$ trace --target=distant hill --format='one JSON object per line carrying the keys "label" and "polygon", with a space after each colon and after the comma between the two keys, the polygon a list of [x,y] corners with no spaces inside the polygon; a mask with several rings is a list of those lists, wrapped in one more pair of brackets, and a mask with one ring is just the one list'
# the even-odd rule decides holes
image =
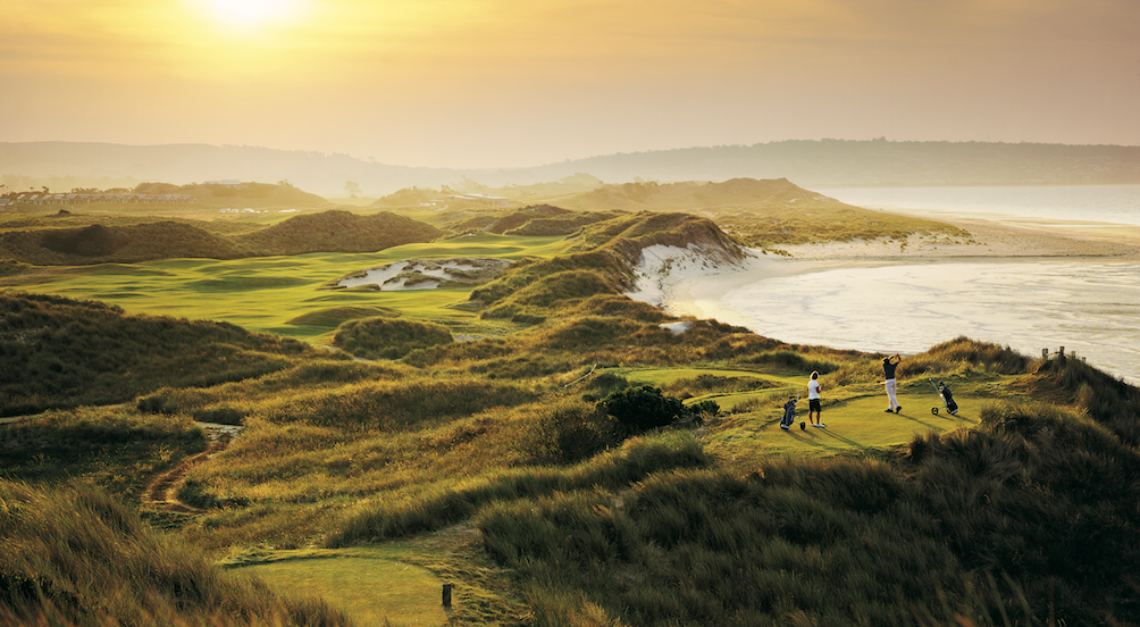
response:
{"label": "distant hill", "polygon": [[299,187],[326,194],[344,194],[346,180],[356,181],[369,193],[378,194],[413,185],[435,186],[462,179],[452,170],[384,165],[344,155],[242,146],[219,146],[203,144],[182,144],[143,146],[103,143],[63,142],[27,142],[23,143],[0,143],[0,183],[12,176],[10,186],[28,184],[53,184],[45,181],[56,179],[56,187],[104,187],[111,181],[120,186],[128,186],[150,181],[165,181],[180,184],[234,179],[270,183],[286,180]]}
{"label": "distant hill", "polygon": [[249,248],[268,254],[298,254],[322,251],[359,252],[370,252],[406,243],[430,241],[442,235],[442,231],[422,222],[388,212],[371,215],[358,215],[344,210],[334,210],[320,213],[300,215],[261,230],[235,238],[237,242]]}
{"label": "distant hill", "polygon": [[[66,220],[73,226],[51,227],[42,219],[0,223],[0,258],[35,265],[86,265],[111,262],[128,263],[170,258],[197,258],[230,259],[258,256],[298,254],[312,252],[371,252],[406,243],[431,241],[442,235],[441,231],[423,222],[386,212],[370,215],[358,215],[347,211],[333,210],[319,213],[299,215],[279,223],[250,232],[228,234],[211,223],[169,220],[128,224],[103,224],[100,217],[91,217],[92,223],[80,226],[73,225],[85,216],[71,216]],[[16,271],[22,266],[6,262]]]}
{"label": "distant hill", "polygon": [[187,195],[194,199],[195,204],[221,207],[252,208],[324,208],[332,205],[329,201],[318,195],[306,192],[290,184],[273,184],[249,182],[240,183],[211,183],[180,185],[165,183],[142,183],[134,188],[134,192],[141,194],[170,195]]}
{"label": "distant hill", "polygon": [[593,190],[563,198],[559,202],[560,206],[575,209],[587,210],[720,212],[728,210],[751,210],[784,209],[790,207],[831,207],[846,206],[841,202],[798,186],[785,179],[760,180],[749,178],[738,178],[720,182],[690,181],[670,183],[645,182],[605,185]]}
{"label": "distant hill", "polygon": [[59,297],[0,292],[0,417],[85,404],[102,404],[126,401],[162,386],[201,386],[249,377],[273,371],[293,363],[288,356],[308,351],[301,343],[276,337],[255,335],[227,323],[195,322],[158,317],[128,316],[117,308],[97,303],[76,301]]}
{"label": "distant hill", "polygon": [[801,187],[785,179],[766,179],[737,178],[722,182],[631,183],[603,186],[591,191],[560,199],[559,205],[580,210],[678,212],[692,213],[712,218],[727,233],[750,246],[768,247],[772,245],[882,238],[905,238],[912,234],[964,237],[969,236],[965,231],[941,222],[855,207]]}
{"label": "distant hill", "polygon": [[734,177],[787,178],[806,186],[879,185],[1140,184],[1140,146],[1081,145],[975,142],[900,142],[880,140],[795,140],[747,145],[700,147],[607,155],[524,168],[450,169],[386,165],[344,155],[247,147],[190,144],[151,146],[58,142],[0,143],[0,182],[24,192],[29,185],[80,186],[160,180],[182,184],[223,179],[247,180],[268,183],[286,180],[302,188],[329,195],[344,193],[346,181],[356,182],[365,193],[381,195],[412,186],[434,188],[447,184],[464,193],[478,192],[478,186],[524,186],[571,178],[570,188],[585,182],[574,178],[581,173],[615,183],[645,179],[665,181],[692,180],[721,180]]}
{"label": "distant hill", "polygon": [[139,184],[132,188],[73,188],[67,191],[54,190],[46,185],[26,191],[0,189],[0,209],[24,212],[48,209],[102,211],[112,211],[118,215],[154,212],[163,212],[176,215],[194,211],[222,209],[232,211],[279,209],[322,209],[330,207],[332,203],[320,196],[306,192],[288,183],[227,182],[180,185],[153,182]]}
{"label": "distant hill", "polygon": [[[748,145],[704,147],[607,155],[526,169],[528,180],[550,180],[576,172],[587,172],[608,181],[631,181],[639,178],[665,181],[688,180],[721,180],[734,177],[787,178],[805,186],[872,185],[942,185],[1109,184],[1140,183],[1140,146],[1081,145],[975,142],[916,142],[833,140],[796,140]],[[491,184],[520,181],[514,173],[504,172],[499,176],[484,175],[480,180]]]}

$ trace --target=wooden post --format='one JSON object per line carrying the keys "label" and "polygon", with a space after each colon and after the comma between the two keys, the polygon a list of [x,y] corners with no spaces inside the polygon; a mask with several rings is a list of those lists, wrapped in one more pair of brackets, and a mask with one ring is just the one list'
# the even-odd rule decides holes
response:
{"label": "wooden post", "polygon": [[1064,357],[1065,355],[1065,347],[1060,345],[1058,353],[1060,357]]}
{"label": "wooden post", "polygon": [[452,600],[453,584],[449,583],[444,583],[442,586],[442,607],[449,609],[452,607]]}

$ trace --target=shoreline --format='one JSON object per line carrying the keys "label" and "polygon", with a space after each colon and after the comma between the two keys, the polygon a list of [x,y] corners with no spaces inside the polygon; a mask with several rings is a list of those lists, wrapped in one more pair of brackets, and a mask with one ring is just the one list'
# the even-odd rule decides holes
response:
{"label": "shoreline", "polygon": [[[1020,305],[1010,310],[1007,318],[1003,309],[994,310],[993,320],[960,291],[961,285],[981,281],[978,297],[1000,308],[1002,290],[1017,290],[1017,264],[1025,264],[1026,300],[1055,284],[1035,271],[1042,265],[1055,264],[1072,269],[1059,273],[1057,286],[1071,294],[1085,294],[1083,287],[1075,287],[1070,277],[1088,276],[1086,272],[1106,272],[1117,279],[1140,261],[1140,237],[1133,238],[1132,229],[1109,228],[1110,247],[1067,228],[1063,234],[1040,236],[1041,227],[1015,227],[983,221],[980,228],[970,221],[977,242],[947,248],[945,242],[902,246],[897,242],[847,242],[797,247],[795,256],[787,257],[750,249],[751,256],[735,264],[704,267],[693,265],[661,268],[655,302],[672,316],[719,320],[783,341],[873,352],[882,350],[883,337],[876,337],[874,324],[861,333],[859,320],[874,319],[876,308],[861,303],[874,285],[863,285],[851,293],[835,292],[843,289],[833,276],[823,275],[816,282],[826,299],[837,297],[830,308],[813,296],[808,275],[833,271],[872,269],[883,277],[940,275],[932,266],[948,265],[947,288],[958,297],[959,306],[949,310],[928,307],[929,300],[915,300],[914,291],[902,293],[900,305],[930,323],[930,315],[945,319],[945,337],[930,340],[929,345],[964,334],[993,342],[1004,336],[1024,350],[1039,350],[1034,342],[1026,342],[1025,334],[1074,346],[1083,345],[1082,354],[1090,354],[1088,340],[1103,357],[1116,356],[1100,366],[1134,380],[1139,376],[1133,351],[1103,344],[1104,339],[1085,338],[1067,315],[1049,310],[1038,311],[1059,326],[1038,325]],[[781,320],[799,320],[805,327],[794,333],[781,321],[773,326],[763,320],[776,321],[772,308],[786,305],[788,313]],[[772,289],[789,291],[786,299],[770,294],[765,301],[757,301],[753,285],[772,281]],[[995,336],[994,320],[1020,325],[1016,334]],[[931,327],[910,327],[898,340],[929,335]],[[1112,297],[1094,291],[1083,303],[1110,303]],[[832,329],[835,324],[851,333],[845,341]],[[825,324],[819,333],[801,333],[817,324]],[[751,303],[762,303],[760,318]],[[1126,306],[1136,306],[1132,296],[1126,296]],[[991,264],[1005,267],[992,275]],[[941,281],[932,278],[935,291]],[[977,263],[977,273],[968,268]],[[866,342],[851,342],[861,336]]]}
{"label": "shoreline", "polygon": [[947,222],[971,232],[973,241],[949,241],[945,238],[912,234],[904,243],[896,240],[866,240],[784,246],[789,256],[766,253],[758,249],[747,249],[751,256],[729,268],[721,266],[713,273],[703,269],[693,271],[673,269],[661,282],[662,290],[659,305],[673,314],[715,318],[733,324],[732,318],[740,316],[712,302],[737,289],[760,280],[791,276],[842,268],[859,268],[946,263],[972,263],[1062,261],[1101,263],[1140,261],[1140,227],[1107,223],[1065,223],[1054,220],[1020,220],[1013,224],[960,216]]}
{"label": "shoreline", "polygon": [[1102,258],[1140,259],[1140,227],[1123,224],[1020,219],[1010,221],[963,216],[954,216],[943,220],[948,224],[961,228],[971,234],[968,240],[920,234],[911,235],[905,240],[863,240],[780,246],[794,259],[862,259],[909,260],[959,258]]}

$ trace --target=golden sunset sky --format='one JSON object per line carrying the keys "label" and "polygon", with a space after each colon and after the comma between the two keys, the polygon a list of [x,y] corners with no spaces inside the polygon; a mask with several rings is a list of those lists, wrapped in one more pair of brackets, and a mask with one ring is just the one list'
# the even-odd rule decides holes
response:
{"label": "golden sunset sky", "polygon": [[1140,0],[187,0],[3,0],[0,32],[0,141],[66,140],[135,143],[206,142],[343,152],[397,164],[452,166],[525,165],[611,152],[819,137],[1031,141],[1140,144]]}

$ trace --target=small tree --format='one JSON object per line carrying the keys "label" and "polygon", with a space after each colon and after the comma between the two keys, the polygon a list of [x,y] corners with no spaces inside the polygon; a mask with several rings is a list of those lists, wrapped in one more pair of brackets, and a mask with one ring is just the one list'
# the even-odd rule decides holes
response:
{"label": "small tree", "polygon": [[361,191],[361,187],[358,183],[354,181],[349,180],[344,182],[344,186],[346,193],[348,193],[350,197],[355,198],[359,195]]}
{"label": "small tree", "polygon": [[641,385],[614,392],[600,403],[600,407],[607,413],[615,418],[627,432],[638,433],[668,425],[686,416],[687,412],[680,399],[663,395],[659,388],[648,385]]}

